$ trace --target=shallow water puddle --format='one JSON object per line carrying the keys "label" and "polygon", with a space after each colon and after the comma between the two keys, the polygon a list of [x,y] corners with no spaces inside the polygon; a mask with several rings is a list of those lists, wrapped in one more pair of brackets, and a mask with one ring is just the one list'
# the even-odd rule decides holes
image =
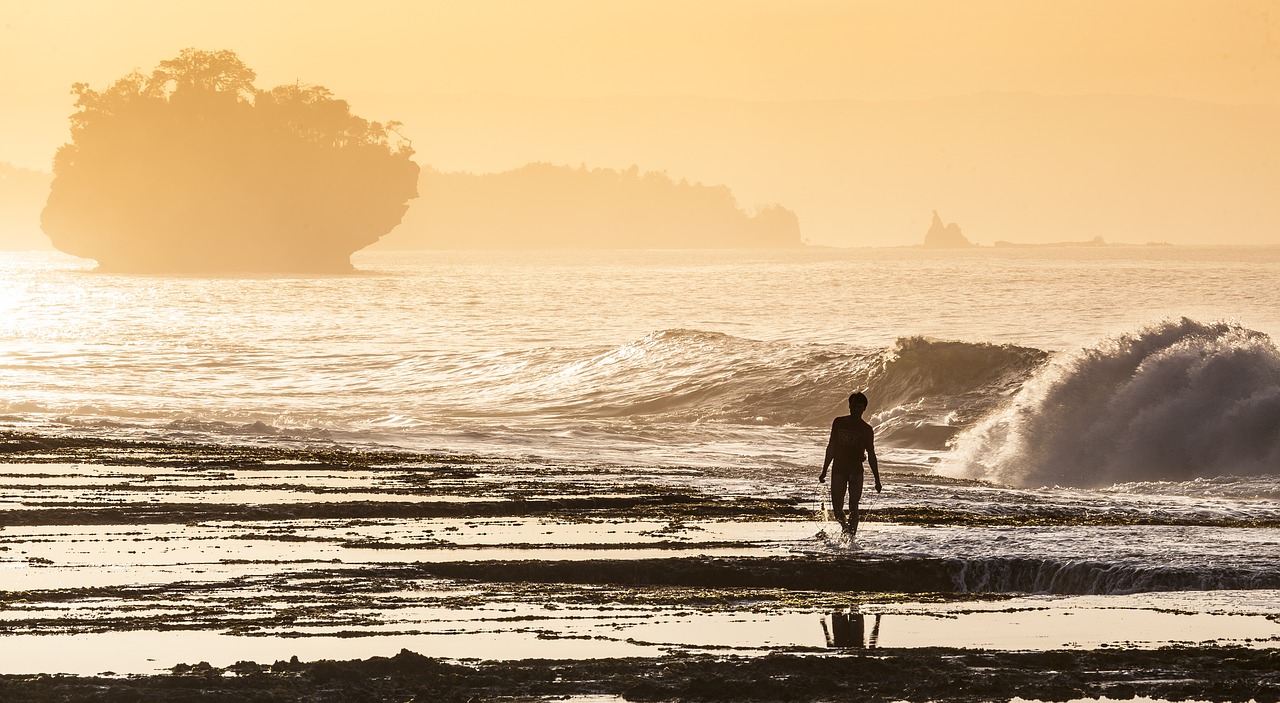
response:
{"label": "shallow water puddle", "polygon": [[663,650],[657,646],[641,647],[626,643],[585,640],[546,640],[531,632],[435,636],[395,635],[362,638],[332,637],[286,638],[229,636],[210,632],[114,632],[98,634],[12,638],[0,636],[0,661],[5,673],[63,673],[88,675],[109,672],[120,674],[158,673],[178,664],[205,661],[218,666],[244,661],[267,663],[296,656],[305,661],[393,656],[402,649],[431,651],[431,656],[490,659],[524,658],[535,651],[539,657],[562,659],[606,658],[636,656],[662,656]]}
{"label": "shallow water puddle", "polygon": [[325,614],[316,612],[291,624],[254,628],[249,637],[202,629],[182,631],[119,631],[89,634],[0,636],[0,665],[5,673],[147,673],[201,660],[222,667],[244,660],[267,663],[297,655],[302,660],[390,657],[404,648],[430,657],[500,659],[546,658],[577,659],[660,656],[677,652],[764,654],[775,651],[822,651],[851,653],[879,648],[943,647],[1009,650],[1087,649],[1112,646],[1151,648],[1180,643],[1209,643],[1280,648],[1280,622],[1267,618],[1280,609],[1280,592],[1254,594],[1261,607],[1255,612],[1215,612],[1211,603],[1200,603],[1200,612],[1180,610],[1196,607],[1197,596],[1179,593],[1167,600],[1157,596],[1016,599],[999,604],[890,604],[832,611],[710,611],[681,607],[485,604],[442,607],[404,605],[382,610],[359,608]]}
{"label": "shallow water puddle", "polygon": [[[761,555],[777,550],[811,527],[789,522],[618,520],[609,522],[563,521],[547,518],[426,518],[422,519],[284,520],[249,522],[213,521],[184,525],[5,527],[0,533],[0,563],[18,567],[32,564],[65,567],[199,565],[230,560],[261,561],[340,561],[346,563],[389,563],[473,559],[561,559],[590,558],[633,559],[674,554]],[[8,588],[34,588],[15,583]]]}

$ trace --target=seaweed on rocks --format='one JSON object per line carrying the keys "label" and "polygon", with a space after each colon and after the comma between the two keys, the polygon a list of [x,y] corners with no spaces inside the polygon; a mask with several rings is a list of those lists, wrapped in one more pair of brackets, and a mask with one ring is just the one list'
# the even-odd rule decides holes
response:
{"label": "seaweed on rocks", "polygon": [[88,700],[151,702],[166,701],[425,701],[544,700],[550,697],[613,695],[632,701],[821,701],[825,700],[900,701],[1007,701],[1015,698],[1049,700],[1146,697],[1167,700],[1280,701],[1280,652],[1227,647],[1169,648],[1154,650],[1112,650],[1029,652],[989,652],[943,649],[891,650],[833,656],[778,654],[757,658],[694,656],[573,661],[528,660],[500,662],[458,662],[425,657],[404,649],[396,656],[352,661],[299,662],[296,657],[267,666],[245,661],[224,669],[203,664],[177,666],[171,674],[122,678],[65,676],[0,676],[0,699],[14,703],[65,703]]}

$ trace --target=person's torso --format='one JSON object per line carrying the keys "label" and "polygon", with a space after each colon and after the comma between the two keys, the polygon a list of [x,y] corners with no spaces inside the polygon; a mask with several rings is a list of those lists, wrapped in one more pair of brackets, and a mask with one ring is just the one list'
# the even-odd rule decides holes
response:
{"label": "person's torso", "polygon": [[861,467],[868,445],[869,426],[858,418],[851,416],[840,416],[833,421],[831,440],[833,451],[835,469],[852,469]]}

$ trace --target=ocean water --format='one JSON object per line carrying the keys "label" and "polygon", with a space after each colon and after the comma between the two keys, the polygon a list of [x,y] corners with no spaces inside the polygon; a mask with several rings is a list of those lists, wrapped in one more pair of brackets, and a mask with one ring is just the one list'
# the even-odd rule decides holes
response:
{"label": "ocean water", "polygon": [[[1015,486],[1062,485],[1088,487],[1280,474],[1280,284],[1280,248],[1135,248],[942,251],[894,250],[547,252],[358,252],[354,275],[307,277],[162,277],[95,274],[92,262],[53,253],[0,253],[0,426],[169,440],[331,442],[587,462],[633,462],[807,472],[820,462],[826,428],[851,390],[866,389],[885,461]],[[1275,482],[1263,477],[1247,489],[1276,497]]]}
{"label": "ocean water", "polygon": [[[592,481],[648,481],[826,505],[818,481],[828,426],[853,389],[869,394],[886,491],[866,496],[865,506],[891,516],[921,510],[993,518],[993,523],[928,527],[890,521],[867,522],[853,545],[812,521],[690,522],[691,540],[729,541],[750,553],[859,553],[890,568],[944,571],[960,591],[1033,593],[1085,597],[1177,591],[1213,592],[1215,614],[1273,614],[1280,588],[1280,529],[1280,491],[1280,248],[1137,247],[1088,249],[543,252],[374,252],[353,256],[358,273],[338,276],[171,277],[96,274],[92,263],[55,253],[0,253],[0,431],[159,441],[471,452],[510,466],[588,467]],[[176,564],[204,564],[200,549],[239,529],[235,522],[194,527],[8,527],[4,534],[23,550],[2,588],[33,588],[163,581]],[[309,474],[236,474],[234,494],[212,491],[232,473],[183,469],[163,479],[165,500],[180,502],[283,503],[318,500],[309,483],[322,479],[337,499],[371,500],[369,490],[404,479],[358,471],[317,479]],[[152,494],[123,490],[112,466],[4,466],[0,507],[156,500]],[[436,525],[452,546],[440,559],[544,538],[559,545],[506,558],[600,558],[599,548],[574,556],[574,544],[600,542],[602,532],[575,524],[523,523],[471,519]],[[362,550],[322,544],[309,554],[381,564],[435,558],[418,548],[423,520],[343,525],[342,537],[403,544],[403,549]],[[636,524],[608,534],[628,542],[616,558],[642,557],[660,525]],[[297,546],[237,537],[225,542],[261,555]],[[278,569],[235,559],[229,569]],[[385,500],[419,500],[389,490]],[[191,537],[180,554],[171,538]]]}

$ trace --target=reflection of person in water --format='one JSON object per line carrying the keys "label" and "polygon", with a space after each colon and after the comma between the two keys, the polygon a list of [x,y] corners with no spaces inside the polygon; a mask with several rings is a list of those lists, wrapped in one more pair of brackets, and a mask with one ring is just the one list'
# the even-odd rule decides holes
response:
{"label": "reflection of person in water", "polygon": [[870,641],[865,638],[865,616],[856,610],[848,612],[842,612],[838,611],[831,613],[829,629],[826,620],[822,621],[824,636],[828,647],[837,648],[877,648],[881,615],[876,614]]}
{"label": "reflection of person in water", "polygon": [[[825,481],[828,467],[832,467],[831,499],[835,518],[849,535],[856,535],[859,519],[859,504],[862,494],[864,478],[863,465],[864,455],[869,464],[875,480],[874,488],[879,493],[882,489],[874,443],[874,430],[861,416],[868,406],[868,399],[862,392],[855,392],[848,397],[850,415],[837,417],[833,421],[823,466],[819,481]],[[847,522],[844,515],[844,499],[847,492],[849,498],[850,514]]]}
{"label": "reflection of person in water", "polygon": [[864,648],[865,617],[857,611],[849,613],[834,612],[830,614],[831,626],[829,632],[824,621],[824,634],[826,638],[828,647],[841,648]]}

